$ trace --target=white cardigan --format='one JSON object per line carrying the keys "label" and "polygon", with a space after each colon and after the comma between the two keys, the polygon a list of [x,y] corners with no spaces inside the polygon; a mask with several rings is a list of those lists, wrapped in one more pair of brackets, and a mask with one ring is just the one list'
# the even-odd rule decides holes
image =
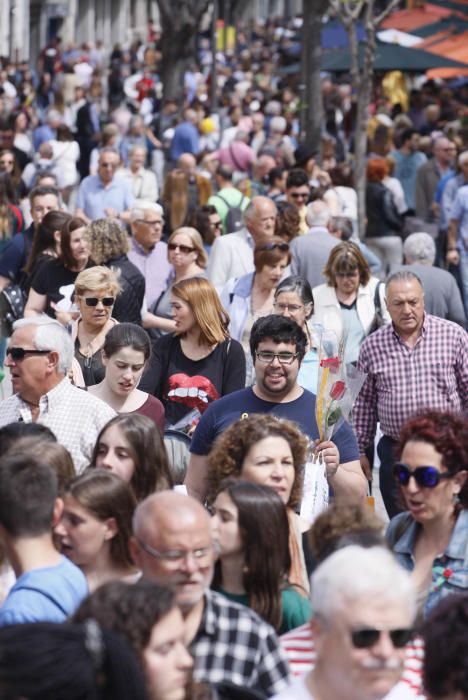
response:
{"label": "white cardigan", "polygon": [[[342,311],[336,295],[335,288],[326,284],[322,284],[313,288],[314,308],[314,313],[310,320],[311,323],[321,324],[327,330],[334,331],[339,339],[341,338],[343,331]],[[366,335],[369,331],[375,316],[374,296],[376,287],[379,281],[376,277],[372,277],[365,287],[360,285],[357,296],[357,314]],[[382,314],[386,322],[390,321],[390,316],[388,312],[385,300],[385,284],[382,283],[379,290]]]}

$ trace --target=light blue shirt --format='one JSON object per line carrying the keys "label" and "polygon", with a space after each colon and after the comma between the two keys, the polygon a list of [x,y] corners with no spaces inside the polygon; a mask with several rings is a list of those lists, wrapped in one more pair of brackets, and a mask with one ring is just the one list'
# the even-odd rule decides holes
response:
{"label": "light blue shirt", "polygon": [[455,198],[450,215],[451,219],[454,219],[458,221],[458,240],[461,244],[463,240],[468,247],[468,185],[463,185],[458,191]]}
{"label": "light blue shirt", "polygon": [[17,580],[0,609],[0,627],[13,624],[21,624],[29,622],[51,622],[60,623],[65,621],[75,610],[88,593],[87,581],[81,570],[65,557],[61,557],[60,563],[52,567],[46,567],[25,572]]}
{"label": "light blue shirt", "polygon": [[105,186],[98,174],[94,176],[87,176],[81,183],[78,192],[76,204],[77,208],[82,209],[87,217],[92,220],[107,218],[105,211],[107,209],[112,209],[119,214],[129,209],[135,199],[129,182],[116,174],[109,185]]}
{"label": "light blue shirt", "polygon": [[407,204],[409,209],[415,209],[415,189],[416,175],[419,168],[427,159],[423,153],[418,151],[408,154],[402,154],[398,149],[389,154],[395,159],[396,163],[393,176],[399,180],[402,186]]}

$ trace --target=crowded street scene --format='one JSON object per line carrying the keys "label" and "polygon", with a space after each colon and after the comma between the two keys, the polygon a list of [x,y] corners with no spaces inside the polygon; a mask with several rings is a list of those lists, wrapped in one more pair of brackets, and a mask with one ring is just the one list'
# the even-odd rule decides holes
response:
{"label": "crowded street scene", "polygon": [[4,0],[0,5],[0,700],[468,700],[468,0],[63,0]]}

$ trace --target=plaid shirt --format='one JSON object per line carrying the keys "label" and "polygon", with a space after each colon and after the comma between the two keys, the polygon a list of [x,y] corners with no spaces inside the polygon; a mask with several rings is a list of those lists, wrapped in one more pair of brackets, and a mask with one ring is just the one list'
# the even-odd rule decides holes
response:
{"label": "plaid shirt", "polygon": [[223,596],[208,590],[205,594],[205,607],[200,626],[190,648],[195,661],[194,678],[199,682],[217,683],[230,682],[238,686],[252,688],[265,697],[269,697],[287,687],[290,679],[288,666],[273,628],[247,607],[230,601]]}
{"label": "plaid shirt", "polygon": [[376,425],[379,420],[383,433],[397,441],[402,426],[408,418],[427,408],[456,412],[468,410],[468,334],[459,326],[451,322],[426,314],[424,320],[421,334],[413,348],[406,345],[390,323],[368,337],[361,346],[358,363],[358,368],[369,374],[357,399],[353,413],[353,426],[357,436],[359,449],[362,454],[375,435]]}

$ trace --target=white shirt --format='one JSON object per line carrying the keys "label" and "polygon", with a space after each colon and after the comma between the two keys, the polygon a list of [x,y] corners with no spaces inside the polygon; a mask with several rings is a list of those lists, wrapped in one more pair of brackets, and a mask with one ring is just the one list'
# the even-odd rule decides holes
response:
{"label": "white shirt", "polygon": [[[72,385],[68,378],[64,378],[51,390],[40,398],[38,422],[50,428],[55,435],[58,441],[68,449],[72,457],[77,473],[81,473],[89,464],[98,434],[104,425],[116,414],[114,410],[101,400],[85,391]],[[19,421],[28,423],[32,422],[32,416],[29,404],[22,400],[19,395],[15,394],[0,403],[0,427]]]}
{"label": "white shirt", "polygon": [[[306,680],[307,676],[302,676],[281,692],[271,697],[271,700],[314,700],[306,684]],[[414,700],[418,697],[415,694],[405,683],[399,682],[392,689],[382,700]]]}

